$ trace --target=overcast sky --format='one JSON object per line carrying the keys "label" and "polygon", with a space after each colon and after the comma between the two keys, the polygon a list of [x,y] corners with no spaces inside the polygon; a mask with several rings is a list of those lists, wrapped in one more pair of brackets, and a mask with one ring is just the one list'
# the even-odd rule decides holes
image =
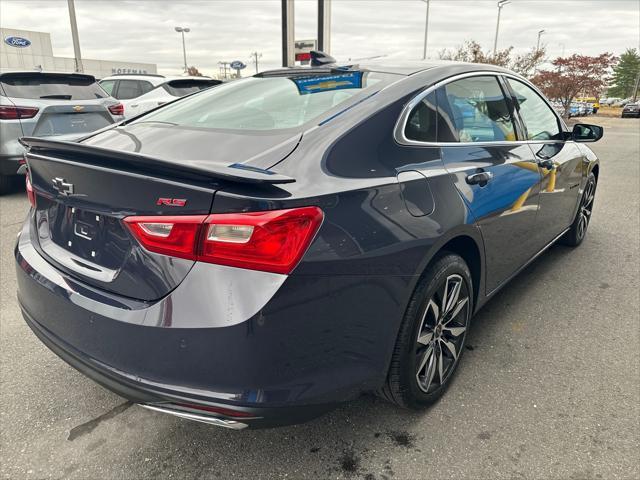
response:
{"label": "overcast sky", "polygon": [[[82,54],[85,58],[156,63],[160,73],[181,73],[182,48],[179,34],[173,30],[177,24],[191,28],[187,36],[188,65],[195,65],[204,74],[217,73],[217,61],[241,60],[249,64],[249,54],[255,50],[262,53],[261,68],[278,66],[281,61],[279,0],[128,0],[75,0]],[[512,46],[519,52],[535,46],[539,29],[547,30],[542,38],[550,57],[574,53],[594,55],[607,51],[620,55],[625,49],[640,47],[640,0],[514,0],[502,9],[499,48]],[[340,60],[386,54],[401,54],[409,58],[421,58],[426,5],[421,0],[333,0],[332,17],[332,54]],[[441,49],[453,47],[474,38],[487,49],[492,48],[497,14],[496,0],[431,0],[429,31],[429,56],[435,58]],[[55,56],[73,57],[73,51],[66,0],[0,0],[0,23],[2,27],[50,32]],[[296,39],[316,38],[316,0],[295,0]],[[253,72],[251,63],[246,72]]]}

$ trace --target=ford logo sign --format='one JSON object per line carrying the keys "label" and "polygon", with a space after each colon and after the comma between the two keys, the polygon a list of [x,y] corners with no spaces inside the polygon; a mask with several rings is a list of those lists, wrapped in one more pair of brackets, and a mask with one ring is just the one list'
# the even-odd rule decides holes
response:
{"label": "ford logo sign", "polygon": [[246,66],[243,62],[236,60],[237,61],[233,61],[230,63],[230,67],[233,69],[240,70],[246,68]]}
{"label": "ford logo sign", "polygon": [[10,46],[18,48],[25,48],[30,46],[31,45],[31,41],[27,39],[22,37],[13,36],[9,36],[4,39],[5,43]]}

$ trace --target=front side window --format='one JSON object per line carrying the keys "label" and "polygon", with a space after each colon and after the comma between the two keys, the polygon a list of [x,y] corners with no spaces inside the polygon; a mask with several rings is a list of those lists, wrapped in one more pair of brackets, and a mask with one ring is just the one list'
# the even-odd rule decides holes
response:
{"label": "front side window", "polygon": [[517,80],[509,78],[507,80],[511,88],[515,94],[520,116],[525,124],[527,140],[557,140],[561,139],[561,131],[557,117],[552,110],[540,96],[531,88],[527,85]]}
{"label": "front side window", "polygon": [[224,84],[173,103],[141,118],[141,122],[166,122],[185,127],[230,130],[274,130],[295,128],[312,121],[321,121],[331,117],[328,112],[340,111],[357,102],[365,99],[380,88],[400,78],[398,75],[373,72],[353,71],[336,73],[300,75],[269,77],[252,77]]}
{"label": "front side window", "polygon": [[514,125],[506,99],[496,77],[492,76],[478,76],[457,80],[440,87],[437,92],[438,111],[444,120],[438,124],[443,127],[438,129],[438,142],[481,142],[512,141],[516,140]]}

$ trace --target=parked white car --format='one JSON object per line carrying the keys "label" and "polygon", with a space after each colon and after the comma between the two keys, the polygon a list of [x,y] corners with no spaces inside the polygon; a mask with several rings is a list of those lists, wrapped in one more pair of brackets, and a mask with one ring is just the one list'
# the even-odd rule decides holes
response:
{"label": "parked white car", "polygon": [[208,77],[192,76],[180,76],[170,77],[154,74],[116,74],[100,80],[100,86],[113,97],[121,101],[124,106],[124,114],[126,119],[135,116],[180,97],[208,88],[218,85],[223,82]]}

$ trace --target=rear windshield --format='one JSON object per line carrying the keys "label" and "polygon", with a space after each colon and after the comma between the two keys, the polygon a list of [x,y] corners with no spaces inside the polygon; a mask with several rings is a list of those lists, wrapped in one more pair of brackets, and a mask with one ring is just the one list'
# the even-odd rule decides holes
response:
{"label": "rear windshield", "polygon": [[171,96],[180,97],[203,90],[212,86],[220,84],[221,82],[217,80],[174,80],[162,85],[163,87]]}
{"label": "rear windshield", "polygon": [[401,77],[397,75],[382,73],[356,71],[310,75],[299,75],[288,77],[253,77],[228,83],[171,104],[141,118],[140,122],[154,121],[172,123],[180,126],[230,130],[273,130],[294,128],[318,119],[329,111],[344,108],[350,104],[373,93],[383,86]]}
{"label": "rear windshield", "polygon": [[6,96],[17,98],[40,99],[85,100],[105,98],[109,96],[98,84],[92,76],[80,76],[37,74],[13,75],[4,75],[0,78],[0,82]]}

